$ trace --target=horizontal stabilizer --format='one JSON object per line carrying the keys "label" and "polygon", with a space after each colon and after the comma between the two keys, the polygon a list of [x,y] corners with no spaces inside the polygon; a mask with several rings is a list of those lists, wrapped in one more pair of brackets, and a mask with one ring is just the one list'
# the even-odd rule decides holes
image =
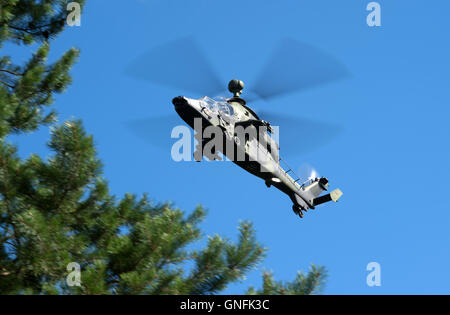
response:
{"label": "horizontal stabilizer", "polygon": [[331,201],[337,202],[338,200],[343,194],[340,190],[341,189],[337,189],[335,190],[334,190],[329,194],[324,195],[314,199],[313,201],[313,205],[315,206],[318,205]]}
{"label": "horizontal stabilizer", "polygon": [[339,199],[343,194],[341,190],[340,189],[336,189],[334,190],[330,193],[331,199],[335,202],[337,202]]}

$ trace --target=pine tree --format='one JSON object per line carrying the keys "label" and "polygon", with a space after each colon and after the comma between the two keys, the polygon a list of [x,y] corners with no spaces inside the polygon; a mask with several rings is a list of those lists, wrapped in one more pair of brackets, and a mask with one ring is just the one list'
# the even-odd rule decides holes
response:
{"label": "pine tree", "polygon": [[326,269],[322,266],[311,265],[309,273],[305,274],[302,272],[298,272],[297,277],[291,282],[286,283],[279,281],[275,281],[273,278],[273,274],[267,272],[263,274],[263,287],[259,291],[251,287],[246,294],[271,295],[310,295],[320,293],[324,286],[327,275]]}
{"label": "pine tree", "polygon": [[[138,197],[129,193],[120,199],[110,194],[105,180],[102,176],[102,165],[96,154],[92,136],[86,134],[80,120],[67,121],[59,126],[55,124],[55,112],[51,107],[55,93],[61,93],[70,83],[69,71],[78,57],[78,50],[72,48],[53,64],[46,64],[51,42],[64,28],[67,15],[66,6],[69,1],[45,0],[3,0],[0,4],[0,47],[6,40],[22,45],[39,44],[37,50],[25,65],[13,65],[10,56],[0,56],[0,293],[43,294],[219,294],[230,284],[241,279],[263,259],[266,250],[256,241],[251,222],[244,222],[239,225],[237,243],[217,235],[209,237],[204,248],[193,250],[192,244],[203,238],[199,226],[206,213],[200,206],[188,215],[170,204],[154,204],[146,196]],[[250,289],[248,293],[275,294],[315,294],[323,282],[325,274],[323,268],[314,268],[306,275],[300,274],[292,283],[282,284],[274,281],[271,275],[265,273],[263,290]],[[53,156],[45,160],[35,154],[22,160],[17,153],[17,147],[8,141],[8,135],[29,133],[45,125],[51,125],[51,138],[48,144]],[[71,286],[67,280],[71,270],[68,266],[73,262],[79,263],[81,270],[81,286]]]}

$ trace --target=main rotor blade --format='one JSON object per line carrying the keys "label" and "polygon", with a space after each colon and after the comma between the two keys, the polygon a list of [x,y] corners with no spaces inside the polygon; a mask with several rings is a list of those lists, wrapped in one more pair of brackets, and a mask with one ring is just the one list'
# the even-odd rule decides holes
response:
{"label": "main rotor blade", "polygon": [[167,152],[170,154],[172,145],[175,143],[176,139],[171,139],[171,133],[174,127],[179,126],[187,126],[181,118],[175,114],[169,114],[160,116],[151,117],[130,121],[126,123],[126,127],[134,134],[150,145],[158,148]]}
{"label": "main rotor blade", "polygon": [[[343,131],[342,127],[333,123],[321,122],[299,117],[283,115],[265,111],[257,111],[260,118],[270,122],[272,126],[279,126],[279,134],[280,156],[305,154],[317,148],[327,144],[340,135]],[[170,153],[172,145],[177,140],[171,138],[172,129],[177,126],[187,126],[180,117],[175,114],[170,114],[166,115],[146,118],[131,121],[126,123],[126,127],[134,134],[150,145]]]}
{"label": "main rotor blade", "polygon": [[300,91],[322,85],[348,77],[350,74],[346,67],[332,56],[309,45],[290,39],[285,39],[280,44],[273,52],[257,78],[252,89],[255,93],[264,99],[267,99],[289,93]]}
{"label": "main rotor blade", "polygon": [[157,47],[139,57],[130,64],[126,70],[126,73],[134,78],[146,80],[153,83],[185,91],[195,92],[202,96],[207,94],[214,95],[222,91],[226,85],[222,84],[220,79],[213,68],[208,61],[200,47],[192,37],[188,37],[173,41]]}
{"label": "main rotor blade", "polygon": [[273,126],[279,126],[279,137],[280,155],[297,155],[307,153],[330,142],[343,132],[343,127],[333,123],[323,122],[292,116],[283,115],[265,111],[257,111],[260,118],[269,122]]}

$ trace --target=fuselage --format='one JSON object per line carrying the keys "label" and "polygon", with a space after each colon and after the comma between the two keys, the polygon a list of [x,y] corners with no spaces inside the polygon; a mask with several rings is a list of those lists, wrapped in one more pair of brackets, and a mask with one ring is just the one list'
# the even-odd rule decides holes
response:
{"label": "fuselage", "polygon": [[[216,101],[210,98],[192,99],[181,96],[174,99],[173,103],[177,112],[184,121],[196,131],[196,137],[201,145],[197,150],[202,150],[200,157],[205,155],[209,160],[219,158],[218,151],[230,160],[250,173],[264,180],[268,187],[274,186],[289,196],[294,203],[294,207],[304,210],[314,208],[314,199],[326,189],[326,183],[315,180],[306,185],[300,182],[299,178],[294,179],[290,174],[294,174],[291,169],[285,170],[280,165],[279,150],[278,143],[271,137],[259,118],[250,108],[245,105],[245,101],[237,97],[225,100]],[[212,140],[211,136],[216,137],[214,146],[209,145]]]}

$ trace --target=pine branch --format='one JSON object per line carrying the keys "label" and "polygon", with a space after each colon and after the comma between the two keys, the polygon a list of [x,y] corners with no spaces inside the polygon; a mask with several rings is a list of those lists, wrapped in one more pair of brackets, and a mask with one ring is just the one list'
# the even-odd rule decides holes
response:
{"label": "pine branch", "polygon": [[4,173],[5,180],[3,184],[4,186],[4,190],[5,191],[1,192],[5,203],[9,221],[7,221],[11,226],[13,230],[13,235],[15,236],[15,240],[21,247],[21,243],[20,238],[17,233],[17,228],[13,221],[13,215],[10,202],[9,191],[9,182],[8,167],[7,162],[0,154],[0,163]]}
{"label": "pine branch", "polygon": [[18,76],[22,76],[25,74],[23,73],[19,73],[6,69],[0,69],[0,72],[4,72],[14,75]]}
{"label": "pine branch", "polygon": [[2,80],[0,80],[0,83],[3,84],[9,88],[13,89],[16,87],[7,83]]}

